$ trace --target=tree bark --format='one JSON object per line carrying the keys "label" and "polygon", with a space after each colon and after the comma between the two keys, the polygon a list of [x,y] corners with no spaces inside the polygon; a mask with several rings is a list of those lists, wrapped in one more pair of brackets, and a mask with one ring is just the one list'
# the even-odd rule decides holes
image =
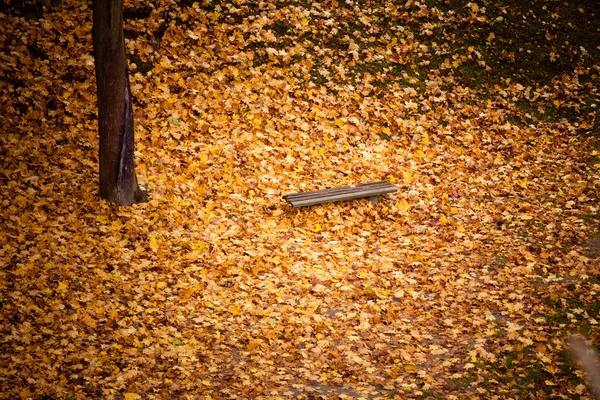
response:
{"label": "tree bark", "polygon": [[135,172],[134,157],[134,124],[123,29],[123,0],[93,0],[93,25],[92,32],[97,86],[99,139],[100,196],[109,201],[125,206],[146,200],[146,194],[139,188]]}

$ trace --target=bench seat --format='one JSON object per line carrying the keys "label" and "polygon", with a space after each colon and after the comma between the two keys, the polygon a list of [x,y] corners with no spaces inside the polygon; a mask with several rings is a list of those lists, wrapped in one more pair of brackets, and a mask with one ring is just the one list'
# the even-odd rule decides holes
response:
{"label": "bench seat", "polygon": [[360,184],[314,191],[296,193],[284,195],[283,198],[295,208],[298,207],[309,206],[352,199],[359,198],[368,198],[372,203],[377,204],[378,199],[377,195],[396,192],[397,190],[396,186],[386,181],[380,181],[371,183]]}

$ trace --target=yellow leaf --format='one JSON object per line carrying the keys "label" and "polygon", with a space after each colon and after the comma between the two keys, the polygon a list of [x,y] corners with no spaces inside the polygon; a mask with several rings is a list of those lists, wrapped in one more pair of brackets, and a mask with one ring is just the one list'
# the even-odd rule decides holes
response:
{"label": "yellow leaf", "polygon": [[186,300],[190,299],[196,292],[196,289],[194,288],[185,288],[181,290],[179,295],[181,299],[185,301]]}
{"label": "yellow leaf", "polygon": [[208,155],[206,153],[199,155],[199,161],[204,167],[208,161]]}
{"label": "yellow leaf", "polygon": [[84,323],[93,329],[96,328],[97,324],[96,324],[95,320],[92,319],[89,314],[85,314],[83,318],[82,319]]}
{"label": "yellow leaf", "polygon": [[216,306],[212,303],[207,301],[207,302],[204,303],[205,307],[212,309],[214,309]]}
{"label": "yellow leaf", "polygon": [[236,316],[240,315],[241,313],[241,309],[240,305],[234,305],[229,308],[230,313]]}
{"label": "yellow leaf", "polygon": [[417,370],[416,366],[412,365],[406,365],[404,368],[406,372],[416,372]]}
{"label": "yellow leaf", "polygon": [[401,200],[397,202],[397,208],[401,211],[405,212],[409,210],[410,209],[410,205],[406,199],[401,199]]}
{"label": "yellow leaf", "polygon": [[193,249],[199,251],[199,252],[203,252],[206,248],[206,243],[200,241],[192,244]]}
{"label": "yellow leaf", "polygon": [[58,284],[57,291],[63,293],[64,295],[68,289],[68,282],[64,281],[60,281]]}
{"label": "yellow leaf", "polygon": [[317,233],[321,231],[321,225],[317,223],[317,225],[316,223],[313,229],[313,232]]}
{"label": "yellow leaf", "polygon": [[155,235],[152,235],[150,238],[149,242],[149,246],[152,251],[156,252],[158,249],[158,242]]}
{"label": "yellow leaf", "polygon": [[557,368],[551,365],[547,365],[549,366],[545,366],[544,369],[553,375],[554,375],[558,372],[560,372],[561,371]]}
{"label": "yellow leaf", "polygon": [[141,399],[141,396],[139,394],[135,393],[125,393],[124,395],[124,399],[129,400],[134,400]]}

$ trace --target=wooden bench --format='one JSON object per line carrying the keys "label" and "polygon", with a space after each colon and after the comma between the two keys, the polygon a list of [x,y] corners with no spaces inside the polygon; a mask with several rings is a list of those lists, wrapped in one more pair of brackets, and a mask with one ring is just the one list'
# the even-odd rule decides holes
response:
{"label": "wooden bench", "polygon": [[386,181],[380,181],[372,183],[360,184],[314,191],[283,195],[283,198],[295,208],[298,207],[309,206],[358,198],[366,198],[374,204],[378,202],[378,195],[396,192],[398,188]]}

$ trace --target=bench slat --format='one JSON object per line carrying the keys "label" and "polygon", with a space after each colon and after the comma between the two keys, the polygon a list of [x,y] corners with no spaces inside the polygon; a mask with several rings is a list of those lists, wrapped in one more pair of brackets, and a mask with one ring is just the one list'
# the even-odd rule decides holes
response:
{"label": "bench slat", "polygon": [[331,188],[313,191],[290,194],[284,195],[283,198],[287,200],[294,200],[303,198],[308,197],[315,197],[326,196],[336,194],[354,192],[359,193],[365,190],[370,190],[379,188],[383,189],[388,188],[396,188],[386,181],[380,181],[378,182],[363,184],[352,185],[334,188]]}
{"label": "bench slat", "polygon": [[345,190],[324,193],[318,192],[311,192],[303,193],[299,196],[292,196],[287,198],[286,200],[296,202],[314,199],[339,198],[346,196],[359,197],[365,197],[372,195],[395,192],[396,191],[395,187],[387,187],[382,186],[378,187],[349,188]]}
{"label": "bench slat", "polygon": [[380,181],[378,182],[346,186],[342,187],[325,189],[321,190],[284,195],[283,198],[287,201],[291,203],[293,207],[297,207],[308,206],[346,200],[366,197],[373,202],[377,203],[377,195],[396,192],[398,188],[386,181]]}
{"label": "bench slat", "polygon": [[311,198],[300,200],[295,200],[291,201],[294,207],[308,206],[313,205],[353,199],[358,198],[369,197],[375,197],[380,194],[391,193],[392,191],[383,192],[380,190],[373,190],[357,193],[349,193],[334,195],[323,197],[319,197]]}

